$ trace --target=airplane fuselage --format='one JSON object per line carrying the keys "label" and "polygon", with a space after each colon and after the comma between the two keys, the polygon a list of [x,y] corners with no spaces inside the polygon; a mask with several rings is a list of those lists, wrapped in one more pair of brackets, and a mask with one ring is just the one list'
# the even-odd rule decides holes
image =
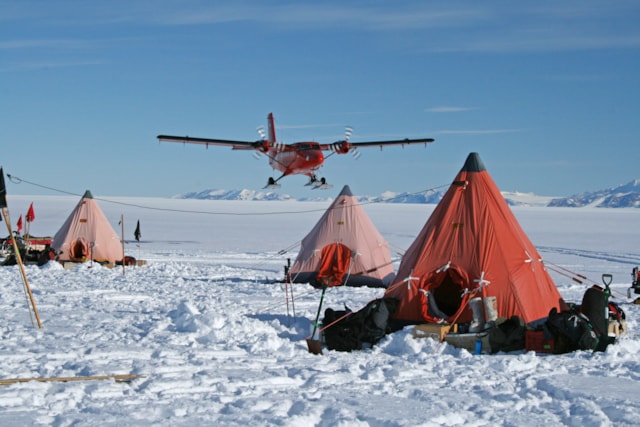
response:
{"label": "airplane fuselage", "polygon": [[315,142],[300,142],[285,146],[281,145],[277,145],[271,148],[269,154],[269,162],[272,167],[285,175],[300,174],[311,176],[321,167],[324,162],[325,158],[319,143]]}

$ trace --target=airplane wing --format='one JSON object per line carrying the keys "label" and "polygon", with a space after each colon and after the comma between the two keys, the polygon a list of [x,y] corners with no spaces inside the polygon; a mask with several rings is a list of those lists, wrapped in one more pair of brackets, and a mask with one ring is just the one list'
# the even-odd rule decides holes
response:
{"label": "airplane wing", "polygon": [[182,137],[180,136],[158,135],[157,139],[161,142],[170,142],[196,144],[203,145],[207,147],[210,145],[221,146],[228,146],[235,150],[257,150],[265,152],[268,151],[269,144],[267,140],[247,141],[241,141],[203,138],[190,137],[186,136]]}
{"label": "airplane wing", "polygon": [[376,141],[362,142],[349,142],[349,145],[355,147],[364,147],[377,146],[382,147],[386,145],[406,145],[422,143],[426,144],[428,143],[435,142],[433,138],[414,139],[410,139],[406,138],[401,140]]}
{"label": "airplane wing", "polygon": [[343,154],[361,147],[373,147],[378,146],[382,149],[383,146],[397,145],[401,146],[415,144],[425,144],[434,142],[434,138],[411,139],[407,138],[399,140],[375,141],[351,142],[347,140],[337,141],[330,144],[320,144],[321,150],[329,150]]}

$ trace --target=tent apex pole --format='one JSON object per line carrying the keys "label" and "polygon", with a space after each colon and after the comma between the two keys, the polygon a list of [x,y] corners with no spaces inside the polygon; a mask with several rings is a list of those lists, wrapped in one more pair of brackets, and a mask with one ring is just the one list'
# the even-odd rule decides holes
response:
{"label": "tent apex pole", "polygon": [[124,229],[124,217],[122,213],[121,215],[121,234],[122,254],[122,261],[123,275],[125,275],[125,250]]}

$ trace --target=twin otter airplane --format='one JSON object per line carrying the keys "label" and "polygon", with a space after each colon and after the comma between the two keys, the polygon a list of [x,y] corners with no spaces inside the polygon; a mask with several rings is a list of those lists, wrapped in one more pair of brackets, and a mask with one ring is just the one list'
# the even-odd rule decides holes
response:
{"label": "twin otter airplane", "polygon": [[[282,173],[278,178],[269,177],[266,188],[280,188],[278,183],[284,176],[299,174],[308,176],[310,180],[308,184],[314,188],[331,188],[324,177],[318,179],[315,172],[323,165],[324,161],[334,153],[345,154],[351,152],[354,156],[358,156],[357,148],[364,147],[395,145],[401,146],[420,143],[428,144],[435,140],[431,138],[360,142],[350,142],[351,129],[347,128],[345,139],[333,143],[323,144],[316,142],[298,142],[290,144],[277,143],[273,116],[271,112],[268,116],[268,133],[265,138],[263,127],[258,128],[261,139],[254,141],[239,141],[163,135],[157,137],[160,142],[173,142],[203,145],[207,147],[211,145],[230,147],[234,150],[254,150],[268,157],[270,166]],[[325,158],[323,151],[331,151]]]}

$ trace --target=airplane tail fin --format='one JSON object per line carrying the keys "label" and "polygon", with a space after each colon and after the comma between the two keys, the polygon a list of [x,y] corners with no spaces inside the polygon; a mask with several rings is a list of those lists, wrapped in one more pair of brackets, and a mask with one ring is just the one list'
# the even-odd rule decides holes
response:
{"label": "airplane tail fin", "polygon": [[273,113],[269,113],[268,118],[268,139],[271,144],[275,143],[276,141],[275,127],[274,122]]}

